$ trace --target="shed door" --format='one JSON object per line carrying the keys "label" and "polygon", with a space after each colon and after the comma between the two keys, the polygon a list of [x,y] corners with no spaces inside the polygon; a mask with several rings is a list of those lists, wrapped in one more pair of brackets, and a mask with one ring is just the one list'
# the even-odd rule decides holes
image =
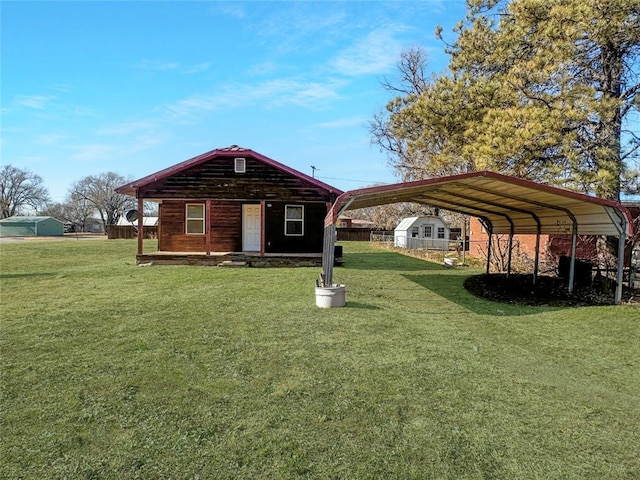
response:
{"label": "shed door", "polygon": [[243,238],[242,243],[243,247],[243,251],[260,251],[261,227],[261,206],[253,204],[246,204],[242,206],[243,223],[242,234]]}

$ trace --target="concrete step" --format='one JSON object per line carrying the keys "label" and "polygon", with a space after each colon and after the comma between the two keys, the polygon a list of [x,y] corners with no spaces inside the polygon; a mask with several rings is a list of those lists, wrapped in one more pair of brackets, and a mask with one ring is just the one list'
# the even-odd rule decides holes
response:
{"label": "concrete step", "polygon": [[227,260],[218,264],[217,266],[222,267],[245,267],[248,265],[246,261],[235,261]]}

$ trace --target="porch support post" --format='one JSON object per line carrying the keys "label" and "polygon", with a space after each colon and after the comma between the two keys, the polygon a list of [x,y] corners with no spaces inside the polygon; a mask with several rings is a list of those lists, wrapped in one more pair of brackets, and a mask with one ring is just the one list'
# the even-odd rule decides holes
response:
{"label": "porch support post", "polygon": [[[630,253],[629,260],[627,267],[629,271],[628,280],[628,285],[629,289],[633,288],[634,279],[634,275],[632,275],[633,270],[632,266],[633,258],[632,250]],[[625,239],[625,243],[626,245],[626,241]]]}
{"label": "porch support post", "polygon": [[537,228],[536,236],[535,251],[534,267],[533,278],[533,285],[535,286],[537,283],[537,279],[539,271],[540,246],[541,225],[538,221]]}
{"label": "porch support post", "polygon": [[143,233],[143,229],[144,221],[143,223],[144,207],[144,202],[142,197],[138,197],[137,208],[138,212],[138,216],[137,223],[138,221],[137,236],[137,251],[138,255],[143,255],[143,240],[144,236]]}
{"label": "porch support post", "polygon": [[212,201],[208,198],[205,203],[206,213],[205,217],[206,219],[205,229],[206,235],[206,255],[210,257],[211,251],[211,234],[212,212]]}
{"label": "porch support post", "polygon": [[574,289],[575,271],[576,249],[578,229],[577,226],[577,222],[574,221],[572,232],[572,242],[571,253],[570,266],[569,279],[568,292],[572,293]]}
{"label": "porch support post", "polygon": [[265,254],[265,239],[266,233],[265,229],[266,223],[266,201],[261,199],[260,204],[260,255],[262,258]]}

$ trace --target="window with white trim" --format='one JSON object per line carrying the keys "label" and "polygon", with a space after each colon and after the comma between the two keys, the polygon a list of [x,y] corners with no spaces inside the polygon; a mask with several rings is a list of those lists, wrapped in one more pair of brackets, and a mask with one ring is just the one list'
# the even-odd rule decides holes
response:
{"label": "window with white trim", "polygon": [[300,205],[285,205],[285,236],[304,236],[304,207]]}
{"label": "window with white trim", "polygon": [[423,238],[432,238],[433,236],[433,225],[424,225],[423,228]]}
{"label": "window with white trim", "polygon": [[234,169],[235,173],[245,173],[246,171],[246,162],[245,158],[235,158],[234,161]]}
{"label": "window with white trim", "polygon": [[445,239],[445,228],[443,227],[438,227],[437,236],[438,239]]}
{"label": "window with white trim", "polygon": [[186,222],[185,220],[187,234],[205,234],[205,204],[187,204],[186,207]]}

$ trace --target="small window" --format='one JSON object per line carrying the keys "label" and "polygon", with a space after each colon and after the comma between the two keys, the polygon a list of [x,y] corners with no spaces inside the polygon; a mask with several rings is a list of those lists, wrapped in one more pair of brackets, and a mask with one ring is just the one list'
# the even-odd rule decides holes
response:
{"label": "small window", "polygon": [[290,236],[300,236],[304,235],[304,231],[303,227],[304,223],[304,207],[296,205],[286,205],[285,208],[285,235]]}
{"label": "small window", "polygon": [[238,173],[245,173],[246,171],[246,163],[245,158],[235,158],[234,161],[235,172]]}
{"label": "small window", "polygon": [[426,238],[432,238],[433,236],[433,226],[431,225],[424,225],[423,229],[424,234],[423,237]]}
{"label": "small window", "polygon": [[186,204],[186,234],[205,234],[205,208],[204,204]]}
{"label": "small window", "polygon": [[416,226],[411,228],[411,237],[414,238],[418,238],[419,236],[419,227]]}
{"label": "small window", "polygon": [[445,237],[445,228],[443,227],[438,227],[437,236],[438,239],[444,239]]}

